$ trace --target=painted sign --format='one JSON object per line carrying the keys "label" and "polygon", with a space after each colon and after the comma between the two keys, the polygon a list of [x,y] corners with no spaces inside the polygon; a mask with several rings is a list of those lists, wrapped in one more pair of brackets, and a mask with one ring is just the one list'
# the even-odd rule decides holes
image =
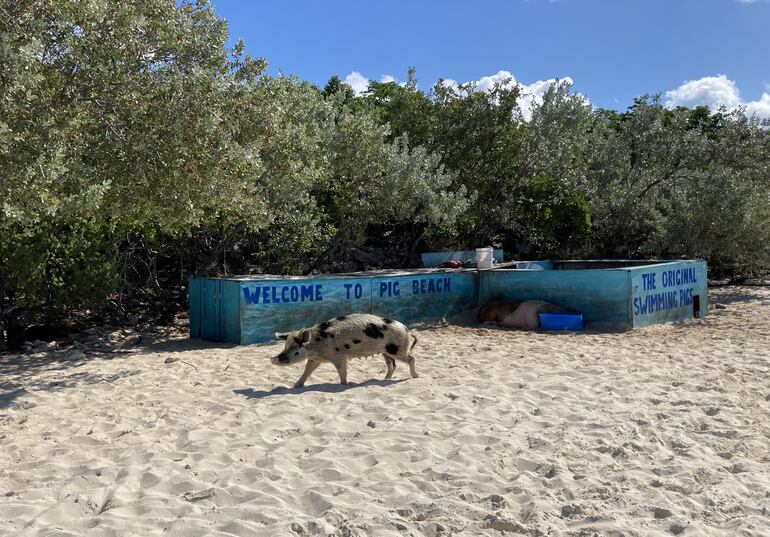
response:
{"label": "painted sign", "polygon": [[638,327],[655,323],[677,321],[707,314],[707,286],[706,263],[702,261],[674,261],[643,266],[619,267],[609,269],[549,270],[544,263],[538,270],[497,269],[486,271],[421,271],[312,278],[267,278],[237,279],[195,278],[190,280],[190,332],[192,337],[243,344],[272,341],[275,333],[295,330],[335,317],[352,313],[372,313],[397,319],[409,325],[435,321],[471,310],[480,304],[501,300],[543,300],[573,308],[582,313],[586,322],[606,322]]}
{"label": "painted sign", "polygon": [[474,272],[440,272],[429,274],[402,274],[377,277],[368,275],[348,278],[328,278],[293,280],[247,280],[240,283],[240,343],[250,343],[273,340],[275,332],[290,331],[315,324],[334,317],[354,313],[373,313],[394,318],[407,324],[430,321],[457,314],[476,305],[476,276]]}
{"label": "painted sign", "polygon": [[293,284],[291,285],[261,285],[243,287],[244,300],[248,304],[286,304],[290,303],[319,301],[323,300],[322,293],[322,284],[310,285]]}
{"label": "painted sign", "polygon": [[634,326],[646,326],[654,323],[675,321],[689,318],[705,316],[707,312],[707,279],[705,262],[677,262],[633,269],[631,282],[632,292],[631,307]]}
{"label": "painted sign", "polygon": [[618,267],[609,269],[518,270],[500,269],[486,272],[481,275],[479,304],[503,300],[543,300],[574,309],[582,314],[587,322],[604,322],[635,327],[640,327],[655,323],[677,321],[707,314],[707,292],[706,263],[702,261],[688,261],[660,262],[645,266]]}
{"label": "painted sign", "polygon": [[452,272],[454,273],[414,274],[389,278],[380,278],[373,280],[372,313],[395,318],[409,324],[432,321],[458,314],[477,306],[477,277],[475,272]]}

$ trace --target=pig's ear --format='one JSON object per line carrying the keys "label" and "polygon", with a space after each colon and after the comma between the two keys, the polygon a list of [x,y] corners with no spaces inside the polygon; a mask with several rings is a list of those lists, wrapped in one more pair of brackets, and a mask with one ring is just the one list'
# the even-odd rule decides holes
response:
{"label": "pig's ear", "polygon": [[306,343],[311,340],[310,339],[311,335],[311,331],[308,329],[303,329],[299,334],[299,335],[297,339],[302,343]]}
{"label": "pig's ear", "polygon": [[279,339],[283,340],[287,340],[289,335],[288,333],[275,333],[276,338]]}

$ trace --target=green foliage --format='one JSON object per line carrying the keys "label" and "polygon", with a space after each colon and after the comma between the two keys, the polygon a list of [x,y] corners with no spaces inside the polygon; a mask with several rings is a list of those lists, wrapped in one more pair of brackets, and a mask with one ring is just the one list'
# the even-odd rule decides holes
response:
{"label": "green foliage", "polygon": [[429,97],[417,89],[414,83],[402,86],[394,82],[381,82],[371,81],[367,92],[362,98],[379,123],[389,125],[391,130],[391,140],[402,135],[407,135],[412,145],[417,146],[428,146],[433,138],[433,103]]}
{"label": "green foliage", "polygon": [[[40,0],[36,1],[3,3],[0,9],[0,128],[0,231],[4,234],[37,237],[31,244],[38,250],[29,261],[42,268],[41,258],[50,260],[77,250],[82,241],[76,230],[87,220],[98,228],[133,230],[177,236],[214,221],[257,229],[269,223],[265,186],[253,181],[262,168],[258,155],[259,140],[248,135],[249,122],[237,121],[265,63],[240,54],[241,44],[229,53],[224,46],[228,30],[206,2],[178,5],[166,0],[135,0],[117,3],[108,2]],[[12,271],[18,252],[9,244],[10,273],[4,274],[5,286],[26,294],[39,287],[38,272]],[[70,295],[47,293],[46,303],[57,297],[65,305],[77,305],[78,287],[88,282],[74,276],[80,272],[62,268],[63,282],[52,281],[51,286],[72,287]],[[45,230],[63,232],[61,242],[41,240]],[[112,288],[112,277],[100,289],[103,294]]]}
{"label": "green foliage", "polygon": [[64,313],[66,307],[92,307],[100,305],[105,296],[116,289],[117,276],[111,256],[111,245],[109,233],[96,222],[84,219],[70,225],[64,225],[51,222],[40,222],[32,226],[14,225],[6,228],[0,236],[0,271],[4,274],[3,291],[18,296],[17,305],[24,307],[38,308],[45,318],[52,319]]}
{"label": "green foliage", "polygon": [[[415,84],[372,83],[363,100],[372,107],[379,121],[389,124],[395,136],[404,134],[439,157],[438,163],[454,173],[455,179],[450,189],[464,189],[472,202],[459,217],[456,225],[435,229],[429,238],[433,246],[472,247],[499,241],[516,250],[522,247],[543,252],[557,251],[562,242],[572,244],[587,236],[590,225],[589,210],[585,201],[585,149],[589,141],[587,133],[591,118],[591,110],[581,97],[571,94],[568,84],[556,84],[544,94],[543,104],[535,108],[531,121],[524,121],[519,108],[519,88],[503,82],[488,92],[479,91],[474,85],[451,86],[440,81],[429,96],[418,90]],[[564,221],[554,222],[555,217],[564,216]]]}
{"label": "green foliage", "polygon": [[440,82],[429,92],[420,91],[412,68],[404,85],[373,82],[361,97],[335,76],[321,89],[291,77],[264,76],[266,61],[245,56],[242,42],[227,50],[227,27],[206,1],[176,3],[171,0],[32,0],[0,3],[0,305],[18,304],[49,319],[141,292],[169,303],[190,274],[257,270],[299,274],[334,265],[362,246],[387,244],[399,248],[399,258],[383,262],[408,264],[418,248],[469,248],[495,243],[522,257],[587,254],[598,257],[706,257],[717,270],[733,274],[761,273],[770,269],[770,125],[737,111],[710,111],[707,107],[665,109],[656,97],[641,97],[626,113],[594,109],[565,83],[553,84],[524,118],[519,86],[504,82],[485,92],[471,84],[456,86]]}
{"label": "green foliage", "polygon": [[329,79],[322,92],[322,95],[327,98],[334,96],[340,101],[345,104],[350,104],[353,100],[355,96],[353,89],[342,81],[336,74]]}
{"label": "green foliage", "polygon": [[625,114],[611,117],[597,113],[590,159],[589,178],[594,229],[592,247],[605,255],[624,257],[700,257],[708,259],[716,271],[730,274],[763,272],[770,268],[768,220],[770,181],[770,152],[768,132],[756,119],[748,118],[741,112],[721,112],[711,115],[705,108],[665,110],[655,98],[642,98]]}
{"label": "green foliage", "polygon": [[2,11],[4,26],[2,60],[13,67],[0,83],[2,147],[4,216],[17,221],[35,221],[42,213],[66,220],[102,210],[114,219],[153,224],[173,232],[197,224],[206,212],[248,213],[248,220],[259,218],[259,210],[243,205],[233,207],[232,200],[255,192],[249,180],[259,162],[248,158],[251,148],[237,144],[237,124],[228,121],[237,110],[242,91],[236,83],[247,73],[259,73],[261,62],[238,57],[231,62],[225,49],[226,23],[216,18],[207,2],[179,6],[164,0],[140,0],[118,3],[77,1],[12,3]]}
{"label": "green foliage", "polygon": [[417,223],[427,228],[452,224],[465,207],[464,189],[452,191],[453,176],[444,171],[437,158],[421,148],[410,149],[405,134],[393,140],[387,127],[379,125],[372,117],[346,105],[347,93],[337,90],[323,98],[308,85],[290,78],[264,78],[259,85],[272,103],[266,123],[278,126],[263,142],[261,157],[264,167],[261,182],[275,186],[270,197],[274,200],[275,218],[264,232],[263,245],[252,259],[256,264],[284,272],[301,273],[324,261],[346,256],[351,248],[365,243],[371,226],[395,226],[406,223]]}

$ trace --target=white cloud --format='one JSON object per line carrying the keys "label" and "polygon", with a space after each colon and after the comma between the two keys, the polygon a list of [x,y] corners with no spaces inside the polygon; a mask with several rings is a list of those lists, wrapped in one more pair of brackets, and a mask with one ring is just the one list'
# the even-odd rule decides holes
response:
{"label": "white cloud", "polygon": [[[345,77],[344,82],[353,88],[355,95],[359,96],[368,90],[370,79],[366,78],[364,75],[357,71],[353,71]],[[385,74],[380,76],[379,81],[383,83],[397,82],[396,78],[391,75]],[[404,86],[404,82],[398,84]]]}
{"label": "white cloud", "polygon": [[459,84],[456,80],[452,79],[442,79],[436,82],[439,83],[443,86],[454,91],[454,92],[459,93]]}
{"label": "white cloud", "polygon": [[[505,70],[500,70],[496,74],[482,77],[478,80],[469,82],[475,86],[476,91],[485,92],[491,92],[498,83],[507,88],[519,86],[521,90],[519,101],[519,108],[525,120],[530,120],[534,108],[542,102],[543,96],[552,84],[559,82],[573,83],[572,77],[553,78],[546,80],[539,80],[529,84],[523,84],[515,79],[512,73]],[[345,78],[344,82],[352,87],[356,95],[360,95],[367,90],[369,82],[367,78],[357,71],[353,71]],[[458,92],[460,84],[455,79],[443,79],[442,84]],[[381,75],[380,82],[398,82],[392,75]],[[588,102],[586,96],[580,96]],[[404,86],[404,82],[398,84]]]}
{"label": "white cloud", "polygon": [[[531,117],[533,109],[541,103],[544,95],[551,85],[558,82],[566,82],[573,85],[572,77],[554,78],[546,80],[539,80],[529,84],[524,84],[516,80],[513,74],[505,70],[501,70],[497,73],[490,76],[485,76],[474,82],[476,90],[486,92],[492,91],[496,84],[500,84],[504,87],[508,88],[518,85],[521,91],[518,104],[524,118],[528,121]],[[447,80],[443,83],[447,84]],[[452,83],[456,84],[453,80]]]}
{"label": "white cloud", "polygon": [[501,84],[505,87],[511,87],[516,85],[516,80],[510,72],[503,70],[501,70],[494,75],[482,77],[479,81],[475,81],[476,89],[478,91],[487,92],[492,91],[495,85]]}
{"label": "white cloud", "polygon": [[770,94],[764,92],[760,99],[756,101],[749,102],[745,104],[746,108],[748,114],[755,114],[761,118],[770,118]]}
{"label": "white cloud", "polygon": [[370,81],[359,72],[353,71],[344,79],[344,83],[345,83],[352,87],[353,90],[356,95],[360,95],[367,90]]}
{"label": "white cloud", "polygon": [[695,80],[688,81],[681,85],[677,89],[666,92],[666,106],[671,108],[679,106],[693,107],[699,105],[707,105],[712,108],[723,106],[731,109],[741,105],[740,93],[734,81],[730,80],[724,75],[719,75],[715,77],[705,77]]}
{"label": "white cloud", "polygon": [[552,85],[558,82],[566,82],[572,85],[573,81],[569,76],[559,79],[550,79],[543,81],[537,81],[529,85],[522,85],[522,93],[519,102],[519,106],[525,119],[531,118],[532,111],[536,106],[542,103],[544,95]]}
{"label": "white cloud", "polygon": [[755,113],[758,117],[770,118],[770,94],[764,92],[759,101],[744,102],[741,97],[740,92],[735,81],[729,79],[724,75],[702,77],[696,80],[687,81],[674,90],[667,91],[665,105],[670,108],[678,106],[683,106],[691,108],[700,105],[705,105],[714,110],[723,106],[730,111],[742,106],[746,108],[748,114]]}

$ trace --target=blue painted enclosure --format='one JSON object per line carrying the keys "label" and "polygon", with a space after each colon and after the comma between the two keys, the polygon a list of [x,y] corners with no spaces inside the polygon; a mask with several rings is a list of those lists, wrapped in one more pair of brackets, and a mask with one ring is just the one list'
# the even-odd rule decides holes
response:
{"label": "blue painted enclosure", "polygon": [[351,313],[370,313],[395,318],[407,324],[436,321],[475,308],[478,295],[476,272],[471,270],[425,271],[403,272],[372,272],[346,275],[315,277],[287,277],[273,276],[220,279],[214,278],[195,278],[190,280],[190,336],[210,340],[246,344],[274,340],[276,332],[291,331],[335,317]]}
{"label": "blue painted enclosure", "polygon": [[433,321],[471,311],[488,302],[507,300],[543,300],[576,309],[587,323],[603,322],[635,327],[707,315],[707,286],[706,263],[702,261],[597,261],[554,261],[514,262],[488,270],[451,270],[425,269],[410,271],[383,271],[313,277],[258,276],[224,278],[191,278],[189,286],[191,337],[224,342],[248,344],[275,340],[275,332],[293,331],[338,316],[356,312],[372,313],[397,319],[409,325]]}
{"label": "blue painted enclosure", "polygon": [[633,327],[641,327],[656,323],[675,321],[705,316],[707,312],[707,285],[706,262],[697,260],[675,261],[553,261],[551,269],[498,269],[484,272],[481,279],[479,303],[507,300],[543,300],[574,309],[582,314],[586,322],[604,322]]}
{"label": "blue painted enclosure", "polygon": [[[469,250],[465,251],[439,252],[430,252],[421,254],[422,265],[427,268],[434,267],[438,267],[443,263],[447,261],[459,261],[463,262],[476,259],[476,250]],[[498,263],[502,263],[504,258],[504,251],[496,248],[493,252],[493,259]]]}

